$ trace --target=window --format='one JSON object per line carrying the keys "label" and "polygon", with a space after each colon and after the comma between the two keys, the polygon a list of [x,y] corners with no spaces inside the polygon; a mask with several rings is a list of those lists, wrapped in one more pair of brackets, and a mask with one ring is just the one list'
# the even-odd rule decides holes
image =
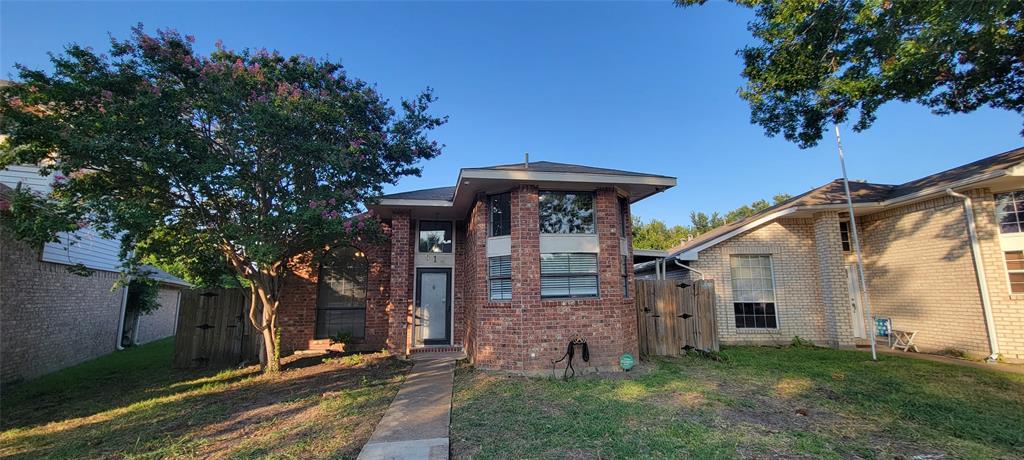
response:
{"label": "window", "polygon": [[511,263],[511,255],[506,256],[489,257],[489,298],[492,300],[510,300],[512,296]]}
{"label": "window", "polygon": [[319,275],[316,318],[315,337],[321,339],[333,337],[339,334],[347,334],[356,339],[365,338],[366,289],[368,276],[368,264],[364,254],[356,248],[337,248],[330,253],[321,266]]}
{"label": "window", "polygon": [[1010,283],[1010,292],[1014,294],[1019,294],[1024,293],[1024,251],[1009,251],[1004,253],[1005,261]]}
{"label": "window", "polygon": [[510,235],[511,218],[510,205],[510,193],[502,193],[504,194],[493,195],[488,198],[490,211],[489,210],[490,233],[491,237]]}
{"label": "window", "polygon": [[541,298],[564,297],[596,297],[598,293],[597,254],[591,253],[550,253],[541,255]]}
{"label": "window", "polygon": [[548,234],[591,234],[595,233],[593,194],[585,192],[541,192],[539,197],[540,219],[540,232]]}
{"label": "window", "polygon": [[842,248],[843,252],[847,252],[851,251],[850,232],[849,226],[849,222],[840,222],[839,224],[841,240]]}
{"label": "window", "polygon": [[1022,224],[1024,224],[1024,191],[1016,191],[1018,192],[995,194],[996,204],[997,222],[1000,224],[1000,233],[1017,233],[1022,232]]}
{"label": "window", "polygon": [[622,254],[621,259],[621,275],[623,282],[623,297],[628,299],[629,295],[629,279],[628,272],[631,268],[629,264],[628,256]]}
{"label": "window", "polygon": [[629,203],[627,199],[623,197],[619,197],[618,200],[619,207],[620,229],[621,235],[624,239],[626,237],[628,220]]}
{"label": "window", "polygon": [[419,226],[419,243],[418,248],[421,253],[452,253],[452,223],[441,221],[420,221]]}
{"label": "window", "polygon": [[777,328],[777,321],[775,306],[774,285],[771,259],[770,255],[733,255],[730,260],[735,323],[736,328]]}

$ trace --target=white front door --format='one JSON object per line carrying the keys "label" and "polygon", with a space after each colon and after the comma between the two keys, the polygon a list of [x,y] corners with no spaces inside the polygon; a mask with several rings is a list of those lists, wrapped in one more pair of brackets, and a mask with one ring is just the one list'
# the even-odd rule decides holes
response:
{"label": "white front door", "polygon": [[851,308],[853,334],[855,338],[866,338],[865,323],[865,317],[862,306],[861,286],[856,265],[847,266],[849,293],[849,300]]}

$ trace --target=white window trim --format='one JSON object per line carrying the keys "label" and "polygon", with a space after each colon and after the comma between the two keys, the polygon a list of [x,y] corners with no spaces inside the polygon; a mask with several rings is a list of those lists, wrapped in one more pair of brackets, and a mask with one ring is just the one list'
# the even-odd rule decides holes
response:
{"label": "white window trim", "polygon": [[1021,250],[1002,250],[1003,260],[1003,267],[1008,290],[1008,294],[1012,296],[1024,296],[1024,292],[1017,293],[1012,291],[1012,282],[1010,276],[1011,273],[1024,273],[1024,269],[1012,270],[1007,267],[1006,252],[1017,252]]}
{"label": "white window trim", "polygon": [[[730,286],[730,305],[731,323],[733,330],[739,333],[776,332],[781,330],[782,324],[782,316],[780,313],[779,293],[777,287],[774,264],[774,254],[770,253],[728,253],[729,260]],[[769,259],[769,266],[771,273],[771,277],[772,289],[774,301],[776,324],[774,328],[765,327],[761,328],[754,327],[750,328],[740,328],[735,326],[735,303],[737,303],[733,294],[731,258],[734,256],[767,256]]]}

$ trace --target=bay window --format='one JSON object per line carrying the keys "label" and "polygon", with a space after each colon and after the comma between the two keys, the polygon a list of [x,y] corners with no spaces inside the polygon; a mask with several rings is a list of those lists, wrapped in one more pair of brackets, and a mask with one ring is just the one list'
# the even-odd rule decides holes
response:
{"label": "bay window", "polygon": [[550,298],[594,297],[598,296],[598,287],[597,254],[591,253],[549,253],[541,255],[541,298]]}
{"label": "bay window", "polygon": [[546,234],[595,234],[594,207],[594,198],[592,193],[586,192],[554,192],[546,191],[539,194],[540,232]]}

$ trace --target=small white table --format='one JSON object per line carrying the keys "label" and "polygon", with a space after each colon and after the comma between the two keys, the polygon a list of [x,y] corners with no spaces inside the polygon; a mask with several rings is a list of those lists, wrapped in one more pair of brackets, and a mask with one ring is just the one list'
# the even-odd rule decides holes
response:
{"label": "small white table", "polygon": [[895,340],[891,345],[891,349],[900,349],[905,352],[909,351],[911,348],[915,352],[920,352],[913,341],[918,331],[913,331],[897,330],[893,329],[891,332],[891,337]]}

